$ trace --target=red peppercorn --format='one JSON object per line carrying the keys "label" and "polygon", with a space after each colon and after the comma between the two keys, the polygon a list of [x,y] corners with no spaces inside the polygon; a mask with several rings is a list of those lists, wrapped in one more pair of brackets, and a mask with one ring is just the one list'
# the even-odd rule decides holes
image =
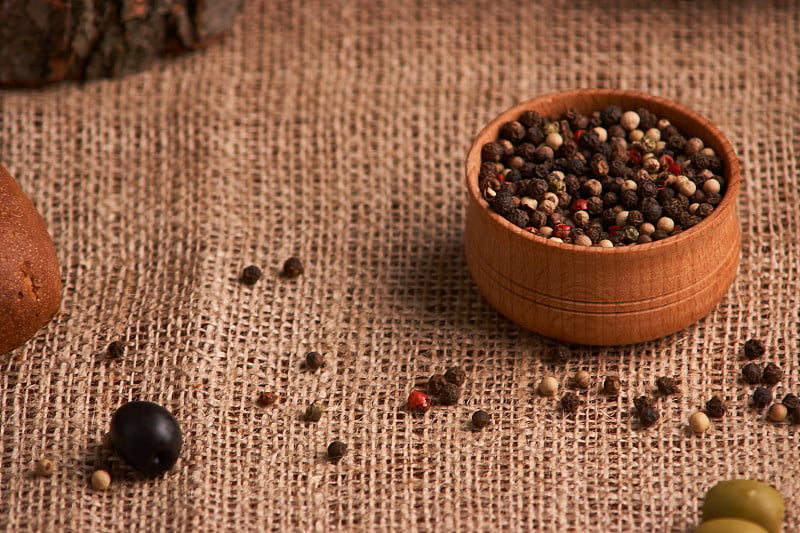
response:
{"label": "red peppercorn", "polygon": [[638,165],[642,163],[642,156],[638,149],[633,148],[635,149],[630,149],[628,153],[630,161],[633,165]]}
{"label": "red peppercorn", "polygon": [[587,210],[588,208],[588,201],[585,199],[577,199],[575,200],[574,200],[571,207],[572,211],[576,211]]}
{"label": "red peppercorn", "polygon": [[575,131],[574,136],[574,141],[577,143],[583,134],[585,130],[581,129],[579,129]]}
{"label": "red peppercorn", "polygon": [[570,226],[566,224],[557,224],[554,229],[553,236],[563,239],[568,238],[570,231]]}
{"label": "red peppercorn", "polygon": [[670,165],[669,164],[668,170],[671,174],[679,175],[683,172],[681,172],[681,168],[679,164],[674,163]]}
{"label": "red peppercorn", "polygon": [[425,413],[431,406],[431,400],[428,395],[420,391],[414,391],[408,396],[407,403],[407,409],[412,412],[419,413]]}

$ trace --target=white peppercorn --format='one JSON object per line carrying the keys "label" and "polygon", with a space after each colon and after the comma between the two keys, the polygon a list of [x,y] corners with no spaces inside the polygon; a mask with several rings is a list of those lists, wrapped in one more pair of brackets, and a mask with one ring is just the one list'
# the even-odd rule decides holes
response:
{"label": "white peppercorn", "polygon": [[540,235],[546,238],[550,238],[552,235],[553,231],[554,231],[552,227],[548,226],[542,226],[538,231]]}
{"label": "white peppercorn", "polygon": [[705,413],[701,411],[697,411],[689,417],[689,426],[692,431],[696,433],[703,433],[709,428],[710,422],[709,418]]}
{"label": "white peppercorn", "polygon": [[36,463],[35,468],[37,475],[43,476],[47,477],[53,475],[55,468],[54,462],[48,458],[44,457],[39,459]]}
{"label": "white peppercorn", "polygon": [[637,128],[641,120],[639,114],[634,111],[627,111],[622,114],[620,121],[620,125],[624,128],[629,131],[633,130]]}
{"label": "white peppercorn", "polygon": [[551,133],[547,135],[545,141],[546,145],[550,147],[554,150],[560,148],[563,143],[563,137],[558,133]]}
{"label": "white peppercorn", "polygon": [[666,142],[664,141],[658,141],[657,143],[656,141],[655,150],[657,152],[659,152],[665,149],[666,147]]}
{"label": "white peppercorn", "polygon": [[565,242],[559,237],[550,237],[550,241],[553,242],[557,242],[561,243]]}
{"label": "white peppercorn", "polygon": [[657,158],[655,157],[648,157],[643,162],[643,169],[649,173],[654,173],[658,172],[661,166]]}
{"label": "white peppercorn", "polygon": [[651,235],[655,230],[656,229],[654,225],[648,222],[644,222],[638,228],[640,235]]}
{"label": "white peppercorn", "polygon": [[695,215],[700,205],[699,203],[691,203],[687,209],[687,210],[690,214]]}
{"label": "white peppercorn", "polygon": [[547,396],[553,396],[557,393],[559,386],[558,382],[555,378],[551,376],[547,376],[542,379],[538,387],[538,391],[540,395]]}
{"label": "white peppercorn", "polygon": [[692,137],[686,141],[684,149],[686,155],[691,156],[699,152],[704,148],[704,144],[702,140],[696,137]]}
{"label": "white peppercorn", "polygon": [[520,206],[524,206],[533,211],[537,210],[538,206],[538,202],[537,200],[530,197],[523,197],[520,201]]}
{"label": "white peppercorn", "polygon": [[[592,241],[590,237],[584,234],[578,236],[573,240],[573,244],[581,246],[592,246]],[[586,214],[587,218],[589,215],[584,212],[580,212]]]}
{"label": "white peppercorn", "polygon": [[767,416],[768,420],[772,422],[782,422],[786,419],[788,412],[787,407],[781,403],[776,403],[771,406],[768,411]]}
{"label": "white peppercorn", "polygon": [[581,389],[588,389],[591,385],[591,376],[588,371],[582,370],[575,373],[574,380],[575,386]]}
{"label": "white peppercorn", "polygon": [[669,217],[662,217],[658,219],[656,224],[656,228],[661,230],[667,233],[667,234],[671,234],[674,230],[675,224],[673,219]]}
{"label": "white peppercorn", "polygon": [[664,119],[659,119],[656,125],[657,128],[662,131],[671,125],[670,121],[669,120],[664,118]]}
{"label": "white peppercorn", "polygon": [[629,213],[629,211],[625,210],[618,212],[616,216],[616,225],[620,227],[620,228],[626,225],[627,220]]}
{"label": "white peppercorn", "polygon": [[[584,227],[590,221],[590,216],[588,212],[582,210],[574,213],[573,217],[575,224],[579,227]],[[590,240],[590,246],[591,244],[591,238]]]}
{"label": "white peppercorn", "polygon": [[598,246],[600,247],[609,248],[613,248],[614,246],[612,242],[610,240],[606,239],[600,239],[602,240],[598,241]]}
{"label": "white peppercorn", "polygon": [[638,129],[633,129],[635,130],[630,131],[628,135],[628,141],[631,142],[640,142],[644,137],[644,133],[643,131]]}
{"label": "white peppercorn", "polygon": [[657,142],[661,141],[661,132],[659,129],[655,128],[649,128],[645,133],[645,137],[649,138]]}
{"label": "white peppercorn", "polygon": [[706,180],[703,184],[703,192],[707,195],[712,194],[716,194],[720,192],[721,188],[719,181],[713,178],[711,178]]}
{"label": "white peppercorn", "polygon": [[705,147],[698,152],[711,157],[716,156],[716,154],[712,147]]}
{"label": "white peppercorn", "polygon": [[606,129],[602,127],[598,126],[598,127],[593,128],[593,130],[598,136],[599,141],[602,143],[602,142],[606,142],[608,138],[608,134]]}
{"label": "white peppercorn", "polygon": [[678,191],[685,196],[690,197],[696,192],[696,184],[690,180],[686,179],[686,180],[679,183],[678,187]]}
{"label": "white peppercorn", "polygon": [[105,490],[109,488],[111,483],[111,479],[110,475],[106,470],[98,469],[92,473],[91,480],[91,485],[93,489],[97,491],[101,491]]}

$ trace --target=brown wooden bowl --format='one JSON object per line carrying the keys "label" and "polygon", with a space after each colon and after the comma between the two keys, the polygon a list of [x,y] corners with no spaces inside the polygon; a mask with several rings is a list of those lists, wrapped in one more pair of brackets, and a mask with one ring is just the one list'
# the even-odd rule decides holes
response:
{"label": "brown wooden bowl", "polygon": [[[617,345],[647,341],[679,331],[708,313],[727,291],[737,271],[741,243],[737,212],[740,172],[739,162],[731,143],[718,128],[699,114],[666,99],[629,90],[603,89],[579,89],[554,93],[514,106],[489,123],[476,137],[468,153],[466,164],[466,178],[469,198],[465,236],[465,254],[472,277],[482,293],[498,311],[521,326],[548,337],[571,343],[594,345]],[[497,139],[501,124],[518,118],[525,110],[535,110],[544,116],[562,116],[570,107],[587,114],[613,104],[627,110],[643,107],[668,120],[686,136],[701,138],[722,159],[727,183],[723,199],[712,214],[693,227],[659,241],[614,248],[586,247],[552,241],[519,228],[491,210],[479,191],[478,177],[483,144]]]}

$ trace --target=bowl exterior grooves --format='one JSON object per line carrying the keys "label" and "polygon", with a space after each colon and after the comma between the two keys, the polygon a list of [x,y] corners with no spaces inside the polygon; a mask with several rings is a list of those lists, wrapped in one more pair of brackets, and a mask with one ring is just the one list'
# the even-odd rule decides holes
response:
{"label": "bowl exterior grooves", "polygon": [[[732,146],[722,133],[703,117],[667,100],[631,91],[585,89],[552,94],[515,106],[490,123],[476,138],[467,158],[467,183],[469,194],[465,239],[466,258],[472,277],[487,300],[508,318],[526,328],[546,336],[566,342],[595,345],[618,345],[645,341],[673,333],[689,325],[709,312],[726,292],[734,277],[739,263],[740,237],[736,206],[739,186],[739,164]],[[720,155],[725,167],[727,189],[722,201],[713,214],[694,227],[662,241],[617,248],[582,247],[553,242],[516,227],[489,209],[478,188],[477,178],[482,144],[495,139],[502,123],[516,119],[524,110],[534,109],[545,115],[560,115],[573,107],[587,114],[611,104],[619,105],[624,109],[648,108],[659,116],[668,118],[684,135],[700,137]]]}

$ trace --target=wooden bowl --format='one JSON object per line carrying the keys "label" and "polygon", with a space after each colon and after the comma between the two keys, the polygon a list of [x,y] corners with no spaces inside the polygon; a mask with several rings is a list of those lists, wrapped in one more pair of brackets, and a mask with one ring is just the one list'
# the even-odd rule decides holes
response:
{"label": "wooden bowl", "polygon": [[[720,130],[699,114],[666,99],[629,90],[599,89],[580,89],[554,93],[514,106],[489,123],[476,137],[468,153],[466,164],[466,178],[469,198],[465,236],[465,254],[472,277],[482,293],[498,311],[521,326],[548,337],[570,343],[594,345],[617,345],[647,341],[679,331],[708,313],[727,291],[736,273],[740,251],[740,234],[737,216],[737,199],[740,182],[740,166],[733,147]],[[668,120],[687,137],[700,137],[723,161],[727,184],[723,199],[714,212],[695,226],[663,240],[614,248],[586,247],[552,241],[519,228],[491,210],[479,191],[478,178],[483,144],[497,139],[501,124],[518,118],[525,110],[535,110],[544,116],[561,116],[571,107],[588,114],[612,104],[627,110],[643,107]]]}

